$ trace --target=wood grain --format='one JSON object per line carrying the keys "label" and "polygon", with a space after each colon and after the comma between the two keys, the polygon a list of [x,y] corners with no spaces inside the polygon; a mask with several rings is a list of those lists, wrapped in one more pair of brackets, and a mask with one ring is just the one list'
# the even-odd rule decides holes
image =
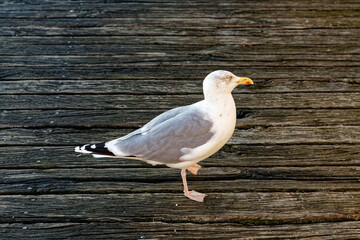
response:
{"label": "wood grain", "polygon": [[214,67],[220,65],[227,68],[236,66],[249,67],[275,67],[282,63],[289,67],[315,67],[319,66],[324,67],[330,66],[353,67],[359,67],[359,58],[355,55],[350,55],[330,56],[324,55],[295,57],[291,55],[289,56],[284,55],[280,56],[255,55],[243,56],[228,56],[212,54],[207,56],[202,54],[200,55],[191,54],[191,56],[180,56],[176,54],[172,55],[168,54],[160,56],[142,56],[140,60],[138,56],[131,55],[113,56],[54,56],[41,56],[28,58],[28,56],[7,56],[6,59],[0,60],[0,64],[5,67],[24,66],[35,67],[57,67],[73,65],[86,68],[94,66],[99,67],[130,67],[135,65],[141,67],[150,67],[160,63],[167,65],[171,64],[172,66],[187,65],[191,62],[193,67],[200,66]]}
{"label": "wood grain", "polygon": [[[359,145],[353,144],[318,145],[304,144],[298,144],[294,145],[267,145],[263,146],[255,145],[225,145],[221,150],[211,157],[201,162],[204,167],[270,167],[294,166],[298,167],[307,166],[357,166],[360,162],[360,151]],[[152,167],[151,165],[138,161],[123,159],[102,158],[96,159],[88,155],[82,156],[73,152],[73,146],[4,146],[0,148],[0,166],[2,169],[41,168],[81,168],[85,167],[96,168],[116,167],[118,168],[139,167]]]}
{"label": "wood grain", "polygon": [[[78,168],[60,169],[18,169],[14,170],[6,169],[0,171],[2,178],[0,182],[0,194],[20,194],[33,195],[76,193],[82,194],[87,193],[93,194],[124,193],[182,193],[182,183],[179,169],[159,168]],[[328,192],[359,191],[359,167],[329,167],[271,167],[264,168],[258,167],[254,168],[248,167],[204,167],[197,176],[189,176],[188,179],[190,187],[202,192],[211,193],[248,192],[320,192],[324,191]]]}
{"label": "wood grain", "polygon": [[[111,180],[115,181],[144,182],[162,182],[178,180],[181,184],[180,169],[162,168],[108,168],[104,169],[98,168],[87,168],[77,169],[69,168],[67,169],[18,169],[12,170],[6,169],[0,171],[2,175],[1,183],[4,184],[17,182],[19,180],[29,182],[39,179],[53,179],[79,181],[104,181]],[[264,168],[258,167],[253,168],[249,167],[206,167],[196,176],[189,176],[190,180],[204,181],[234,179],[250,179],[271,180],[275,179],[306,180],[349,180],[358,181],[360,168],[352,166],[339,166],[335,167],[331,166],[314,166],[306,167],[268,167]]]}
{"label": "wood grain", "polygon": [[[133,94],[135,88],[137,94],[202,94],[202,85],[200,79],[194,80],[146,80],[137,79],[129,80],[101,80],[47,80],[37,81],[33,80],[11,81],[7,81],[1,82],[1,94],[86,94]],[[322,78],[316,78],[311,80],[279,79],[254,79],[255,85],[250,87],[240,86],[235,89],[233,93],[275,93],[318,92],[360,92],[360,80],[343,78],[330,80]]]}
{"label": "wood grain", "polygon": [[[297,127],[252,127],[248,129],[239,129],[235,131],[231,139],[229,140],[229,144],[258,144],[262,145],[273,144],[360,144],[360,140],[358,137],[360,130],[358,126],[338,126],[304,127],[301,126]],[[14,128],[2,129],[0,132],[0,145],[5,146],[10,145],[17,145],[44,146],[48,145],[53,146],[70,145],[74,146],[89,143],[96,143],[111,140],[122,136],[130,132],[135,129],[113,129],[109,128],[105,129],[98,128],[88,129],[87,130],[74,128],[44,128],[40,129]]]}
{"label": "wood grain", "polygon": [[[163,42],[159,43],[152,41],[153,38],[146,39],[140,37],[135,40],[135,43],[127,42],[126,39],[114,37],[107,37],[113,41],[105,39],[99,39],[95,37],[67,37],[63,36],[59,37],[28,37],[24,43],[23,37],[0,37],[0,42],[7,42],[7,48],[0,48],[0,54],[8,56],[47,56],[51,55],[64,56],[117,56],[121,55],[149,57],[156,57],[160,58],[177,54],[184,58],[189,58],[194,55],[201,59],[210,59],[214,56],[230,58],[233,54],[240,57],[250,56],[248,57],[262,56],[279,60],[288,57],[297,58],[314,56],[319,59],[318,55],[327,57],[328,61],[330,56],[334,57],[334,60],[340,59],[352,61],[351,56],[356,56],[360,49],[358,44],[347,44],[346,48],[343,46],[335,44],[285,44],[249,44],[233,43],[229,42],[225,45],[219,44],[207,45],[197,41],[189,42],[178,38],[179,44],[175,44]],[[41,40],[41,45],[36,43]],[[120,45],[116,42],[120,43],[120,39],[122,44]]]}
{"label": "wood grain", "polygon": [[[137,128],[142,126],[155,117],[166,110],[146,110],[142,109],[138,110],[122,110],[117,110],[10,110],[12,111],[3,110],[0,114],[0,128],[39,128],[58,127],[107,128],[121,127],[126,128]],[[356,109],[330,109],[326,110],[322,109],[311,110],[307,109],[252,109],[245,111],[245,118],[238,118],[236,126],[238,128],[283,126],[334,126],[338,125],[355,126],[359,126],[360,110]]]}
{"label": "wood grain", "polygon": [[[42,109],[47,110],[54,109],[77,109],[81,110],[114,109],[166,109],[173,108],[194,103],[204,99],[203,95],[196,94],[178,95],[138,95],[118,94],[98,95],[83,94],[79,95],[0,95],[1,110],[26,109]],[[270,109],[274,108],[289,109],[326,109],[337,108],[358,109],[360,106],[360,92],[350,93],[297,93],[277,94],[273,93],[263,94],[233,94],[237,108],[242,109]]]}
{"label": "wood grain", "polygon": [[[270,225],[263,225],[228,223],[212,223],[208,224],[204,223],[200,224],[192,223],[169,223],[156,221],[150,222],[122,222],[112,218],[112,222],[97,221],[85,222],[32,223],[22,223],[0,224],[1,234],[4,239],[12,239],[21,235],[24,239],[45,238],[51,238],[56,234],[58,239],[85,239],[90,237],[93,239],[103,239],[104,235],[109,239],[123,239],[137,239],[142,238],[149,239],[153,238],[160,239],[195,239],[208,239],[210,234],[213,239],[245,239],[250,238],[273,239],[276,237],[279,239],[298,238],[315,238],[328,239],[341,238],[345,236],[350,239],[356,239],[360,234],[358,221],[335,222],[321,223],[295,224]],[[254,234],[257,234],[255,238]]]}
{"label": "wood grain", "polygon": [[[127,180],[118,180],[117,176],[107,176],[107,178],[100,179],[100,177],[90,179],[85,176],[81,175],[82,178],[72,179],[68,176],[64,177],[41,177],[37,174],[37,178],[26,178],[23,180],[15,180],[0,185],[0,195],[17,195],[15,194],[30,195],[63,194],[99,194],[122,193],[136,194],[143,193],[176,193],[182,196],[183,188],[179,171],[175,174],[170,174],[170,178],[165,180],[155,179],[151,179],[147,181],[140,181],[139,179]],[[208,178],[201,176],[198,178],[189,178],[189,183],[190,188],[211,195],[215,193],[254,192],[320,192],[319,190],[327,192],[336,192],[359,191],[359,187],[358,180],[350,179],[337,180],[328,178],[323,180],[315,178],[311,179],[290,179],[286,178],[278,179],[273,179],[261,177],[262,181],[253,174],[253,178],[236,179],[232,176],[225,176],[214,178]],[[139,168],[138,175],[144,174],[144,170]],[[17,173],[13,170],[12,173]],[[161,171],[161,169],[156,170]],[[24,176],[24,174],[19,175]]]}
{"label": "wood grain", "polygon": [[220,64],[213,66],[198,66],[194,68],[191,62],[187,62],[177,66],[165,65],[158,63],[151,66],[143,67],[135,66],[123,67],[119,66],[115,67],[98,67],[94,66],[85,68],[80,68],[76,66],[67,66],[47,68],[35,67],[9,67],[0,69],[0,78],[6,80],[33,80],[35,79],[40,80],[78,79],[82,80],[97,79],[160,79],[164,80],[191,79],[195,78],[199,79],[203,79],[206,75],[212,71],[220,69],[225,69],[244,76],[248,76],[255,80],[259,78],[273,78],[292,79],[294,76],[296,80],[304,80],[318,78],[330,80],[342,78],[349,79],[354,82],[358,82],[359,76],[358,67],[330,66],[319,66],[315,67],[309,66],[304,66],[288,67],[285,63],[274,66],[265,67],[261,65],[250,67],[245,67],[240,65],[232,66]]}
{"label": "wood grain", "polygon": [[[121,221],[142,221],[187,222],[203,223],[208,222],[234,222],[246,224],[250,222],[265,223],[305,223],[321,221],[331,221],[358,220],[360,216],[358,209],[360,199],[359,192],[323,192],[301,193],[284,193],[280,192],[272,193],[253,193],[249,192],[239,193],[212,193],[203,204],[189,201],[185,199],[182,193],[149,193],[133,194],[67,194],[55,195],[51,194],[34,196],[20,195],[0,196],[0,206],[7,206],[1,213],[1,222],[16,223],[30,223],[37,222],[40,218],[43,222],[64,221],[87,221],[96,220],[110,221],[114,219]],[[138,211],[141,205],[142,211]]]}

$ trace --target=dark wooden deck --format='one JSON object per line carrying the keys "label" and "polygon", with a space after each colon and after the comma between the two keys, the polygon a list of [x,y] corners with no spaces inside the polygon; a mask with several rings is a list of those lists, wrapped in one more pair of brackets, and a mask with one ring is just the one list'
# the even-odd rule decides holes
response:
{"label": "dark wooden deck", "polygon": [[[163,0],[115,1],[53,1],[49,0],[13,1],[1,0],[0,5],[0,234],[0,239],[296,239],[360,239],[360,0],[252,1],[248,0],[188,1]],[[75,145],[114,138],[131,131],[165,110],[202,100],[201,80],[210,72],[218,69],[230,70],[238,75],[251,77],[256,85],[236,88],[233,94],[238,107],[246,112],[247,116],[239,120],[233,138],[221,151],[203,162],[198,176],[189,176],[189,187],[209,195],[202,205],[184,198],[179,170],[152,166],[136,161],[117,159],[95,159],[90,156],[80,156],[72,151]]]}

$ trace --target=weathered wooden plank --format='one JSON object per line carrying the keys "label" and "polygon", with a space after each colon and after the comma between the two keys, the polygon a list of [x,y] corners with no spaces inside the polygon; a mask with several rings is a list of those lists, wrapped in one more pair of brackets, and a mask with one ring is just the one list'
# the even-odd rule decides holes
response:
{"label": "weathered wooden plank", "polygon": [[[208,18],[225,19],[230,22],[243,18],[248,19],[259,18],[268,23],[266,19],[273,19],[276,15],[280,19],[293,17],[294,15],[298,18],[325,18],[338,17],[334,19],[332,24],[337,24],[336,20],[341,21],[341,18],[355,17],[359,15],[358,9],[360,8],[356,1],[352,2],[352,8],[344,8],[344,3],[342,0],[341,5],[329,5],[329,8],[325,7],[329,4],[327,0],[326,5],[322,4],[321,8],[313,3],[308,3],[299,8],[299,6],[294,8],[294,3],[287,3],[282,6],[278,6],[275,8],[271,8],[274,3],[261,6],[251,6],[247,3],[242,3],[240,7],[233,7],[227,3],[217,7],[208,2],[199,7],[189,8],[183,7],[187,4],[183,4],[176,6],[167,6],[161,3],[161,7],[150,7],[140,3],[130,6],[121,6],[118,2],[110,8],[107,8],[108,5],[101,4],[100,10],[95,6],[91,9],[70,5],[63,8],[55,8],[47,9],[42,1],[43,8],[29,9],[27,5],[25,10],[20,6],[16,9],[8,9],[7,6],[1,6],[3,10],[0,13],[0,18],[9,19],[19,19],[23,18],[28,19],[39,19],[70,18],[74,19],[79,18],[95,18],[99,19],[112,17],[113,18],[134,18],[135,15],[138,18],[181,18],[185,19],[189,18],[196,19]],[[195,4],[201,4],[197,0]],[[284,6],[288,4],[288,8]],[[177,10],[181,8],[181,11]],[[236,3],[239,4],[238,0]]]}
{"label": "weathered wooden plank", "polygon": [[192,66],[206,66],[213,67],[220,64],[226,67],[240,66],[245,67],[281,66],[285,63],[288,67],[305,66],[310,66],[314,67],[318,66],[323,67],[335,66],[350,67],[360,66],[360,57],[352,55],[347,55],[329,56],[325,55],[305,56],[283,55],[253,55],[245,56],[243,55],[233,56],[222,54],[213,54],[209,55],[199,54],[193,54],[182,56],[178,54],[165,54],[161,56],[144,55],[140,57],[136,55],[98,56],[33,56],[30,58],[27,56],[8,56],[5,58],[0,58],[0,64],[5,67],[23,66],[52,67],[71,66],[84,67],[99,66],[108,67],[130,67],[135,65],[141,67],[146,67],[161,63],[174,66],[186,64],[190,62]]}
{"label": "weathered wooden plank", "polygon": [[[163,168],[68,168],[64,169],[57,168],[53,169],[0,169],[1,176],[0,183],[0,194],[50,194],[73,193],[137,193],[182,192],[183,188],[179,169]],[[190,186],[204,192],[294,192],[337,191],[358,191],[360,187],[358,183],[360,174],[358,166],[342,167],[337,166],[315,167],[273,167],[269,168],[259,167],[203,167],[197,176],[187,176]]]}
{"label": "weathered wooden plank", "polygon": [[142,67],[138,66],[126,67],[103,67],[101,68],[94,66],[90,68],[78,68],[75,66],[46,68],[28,67],[22,67],[0,68],[0,79],[9,80],[19,80],[24,79],[39,80],[77,79],[81,80],[98,79],[163,79],[167,80],[171,79],[175,80],[180,79],[203,79],[206,75],[212,71],[220,69],[228,70],[240,75],[252,77],[254,80],[263,78],[267,79],[272,78],[292,79],[294,76],[296,80],[305,80],[319,78],[331,80],[340,78],[353,79],[358,79],[360,75],[357,67],[342,67],[338,66],[326,67],[287,67],[285,64],[273,67],[232,67],[220,65],[216,66],[200,66],[193,68],[190,62],[181,66],[167,66],[159,65],[151,67]]}
{"label": "weathered wooden plank", "polygon": [[53,238],[55,235],[57,239],[117,239],[209,239],[209,235],[213,239],[284,239],[299,238],[316,239],[356,239],[360,234],[360,225],[359,221],[334,222],[298,224],[264,225],[257,225],[255,220],[243,225],[235,223],[209,223],[197,224],[193,223],[149,222],[123,222],[113,219],[112,222],[101,222],[97,221],[89,222],[27,223],[0,224],[0,231],[3,239],[11,239],[20,238],[26,240]]}
{"label": "weathered wooden plank", "polygon": [[[247,129],[237,129],[234,133],[233,137],[230,139],[229,144],[360,144],[359,136],[360,130],[358,126],[322,126],[318,127],[296,126],[290,126],[288,127],[255,127]],[[63,128],[48,128],[36,129],[16,128],[0,129],[0,145],[53,145],[57,146],[66,145],[78,145],[88,143],[101,142],[117,138],[132,131],[134,129],[103,129],[99,128],[85,129]]]}
{"label": "weathered wooden plank", "polygon": [[[194,103],[203,99],[202,95],[195,94],[179,95],[144,95],[111,94],[107,95],[0,95],[0,110],[29,109],[94,109],[92,110],[101,109],[167,109]],[[283,109],[292,108],[302,109],[333,108],[360,108],[360,92],[348,93],[330,93],[291,93],[281,94],[277,93],[257,94],[233,94],[236,104],[239,109],[264,109],[279,108]]]}
{"label": "weathered wooden plank", "polygon": [[[63,169],[59,168],[53,169],[0,169],[1,176],[0,183],[5,184],[32,183],[42,179],[43,183],[49,179],[49,183],[57,180],[74,181],[108,181],[123,182],[121,181],[136,182],[153,183],[171,181],[178,181],[181,187],[181,182],[180,169],[164,168],[67,168]],[[197,176],[188,176],[189,180],[209,182],[220,180],[237,180],[241,179],[262,180],[320,180],[324,181],[339,180],[352,180],[356,183],[360,176],[360,168],[352,166],[317,166],[305,167],[268,167],[264,168],[260,167],[203,167]],[[290,189],[295,186],[289,186]],[[156,191],[155,189],[149,191]]]}
{"label": "weathered wooden plank", "polygon": [[[0,48],[0,55],[12,56],[37,55],[49,55],[70,56],[75,55],[90,56],[97,55],[106,56],[120,54],[124,55],[151,56],[165,56],[168,54],[176,54],[180,56],[188,56],[192,54],[198,54],[206,57],[210,57],[214,54],[221,56],[232,55],[237,56],[242,55],[246,56],[255,55],[270,55],[274,56],[283,55],[291,55],[301,57],[310,55],[314,57],[319,55],[336,57],[344,55],[357,56],[360,52],[360,47],[357,45],[325,45],[315,44],[307,45],[301,44],[297,46],[293,44],[289,45],[278,45],[266,44],[260,45],[244,44],[208,45],[196,44],[184,42],[176,44],[159,44],[149,43],[148,39],[143,39],[142,44],[109,43],[103,44],[96,38],[77,38],[55,37],[45,38],[47,37],[33,37],[21,38],[11,37],[11,41],[8,37],[0,37],[0,42],[6,42],[6,48]],[[97,42],[95,45],[93,41]]]}
{"label": "weathered wooden plank", "polygon": [[218,1],[210,3],[206,1],[187,2],[185,3],[173,1],[156,1],[152,2],[146,1],[140,1],[130,2],[126,1],[122,2],[116,1],[111,1],[105,4],[101,1],[95,2],[88,1],[83,3],[80,5],[71,1],[65,1],[60,3],[56,3],[49,1],[44,1],[36,0],[38,1],[26,2],[13,2],[15,3],[4,2],[2,6],[4,10],[17,10],[21,9],[32,10],[39,10],[38,5],[42,4],[42,10],[62,10],[72,8],[79,10],[93,10],[101,7],[105,10],[113,9],[114,10],[120,9],[129,10],[139,10],[160,9],[164,11],[171,9],[191,10],[192,12],[196,12],[195,10],[204,8],[207,9],[211,9],[214,11],[219,11],[219,7],[223,11],[240,9],[238,11],[266,10],[298,11],[311,10],[353,10],[359,8],[359,3],[356,1],[345,1],[340,3],[335,1],[326,1],[326,5],[320,2],[304,1],[295,3],[290,1],[277,1],[270,4],[266,1],[258,1],[254,2],[244,1],[228,1],[225,3]]}
{"label": "weathered wooden plank", "polygon": [[[131,48],[142,49],[143,54],[148,49],[162,53],[161,49],[166,48],[175,48],[180,53],[186,53],[187,48],[193,51],[194,48],[217,50],[221,51],[225,48],[235,48],[234,53],[245,51],[249,52],[256,51],[257,48],[264,48],[264,50],[276,54],[282,53],[283,49],[289,48],[292,49],[294,48],[303,53],[315,53],[319,51],[323,54],[336,52],[338,53],[352,53],[346,51],[349,49],[359,49],[359,43],[348,43],[345,45],[340,45],[337,43],[331,44],[328,42],[321,44],[317,42],[304,43],[294,42],[284,44],[282,41],[272,43],[267,41],[256,43],[249,41],[241,41],[237,38],[226,36],[215,36],[210,37],[206,36],[201,37],[197,36],[137,36],[133,38],[125,36],[109,36],[105,37],[89,36],[26,36],[28,37],[18,36],[0,36],[1,42],[5,43],[10,47],[18,46],[20,50],[22,46],[43,46],[43,52],[48,47],[58,47],[63,46],[67,48],[67,51],[72,51],[78,49],[82,46],[87,46],[87,53],[100,47],[109,48],[114,48],[114,52],[126,53],[125,47],[132,53],[136,52]],[[62,51],[62,55],[66,55],[66,51]],[[231,53],[231,50],[223,51]],[[349,29],[347,34],[352,33]],[[250,36],[252,36],[256,33],[251,33]],[[313,47],[316,52],[312,51]],[[183,46],[183,51],[180,50]],[[2,48],[2,51],[7,50]]]}
{"label": "weathered wooden plank", "polygon": [[[148,7],[147,5],[139,3],[131,6],[121,5],[117,2],[112,8],[107,8],[107,4],[92,8],[93,9],[84,8],[78,5],[75,7],[71,5],[61,8],[57,8],[46,9],[46,4],[42,1],[43,8],[31,9],[24,9],[19,6],[17,10],[6,8],[10,5],[5,6],[1,6],[3,10],[0,13],[0,17],[7,19],[12,18],[19,19],[17,18],[35,19],[40,18],[44,19],[63,18],[110,18],[134,18],[135,15],[138,18],[176,18],[176,17],[185,19],[189,18],[198,19],[207,18],[226,19],[230,21],[241,18],[262,18],[265,22],[267,18],[274,18],[275,15],[280,18],[290,18],[295,15],[299,18],[319,18],[340,17],[344,18],[351,17],[355,17],[359,15],[358,10],[360,7],[355,5],[357,2],[353,2],[352,8],[343,9],[344,2],[340,5],[332,5],[331,9],[325,7],[324,3],[320,8],[312,3],[308,3],[304,8],[295,7],[290,3],[285,3],[285,5],[272,8],[271,7],[274,2],[263,7],[255,6],[251,6],[246,3],[241,4],[241,7],[233,8],[227,3],[217,7],[208,2],[199,7],[195,10],[191,8],[185,8],[186,4],[175,6],[165,6],[166,2],[161,3],[161,7]],[[286,4],[290,4],[285,10],[284,8]],[[201,4],[198,0],[195,4]],[[178,11],[179,7],[183,10]],[[101,10],[97,9],[101,6]],[[307,9],[305,7],[312,7]],[[239,4],[238,0],[236,3]]]}
{"label": "weathered wooden plank", "polygon": [[[127,128],[129,127],[136,128],[142,126],[155,117],[166,110],[118,110],[25,110],[6,110],[0,111],[0,128],[27,127],[35,128],[42,127],[121,127]],[[246,117],[237,120],[237,128],[280,126],[328,126],[335,125],[358,126],[360,117],[360,109],[315,109],[311,110],[295,109],[254,109],[245,111]]]}
{"label": "weathered wooden plank", "polygon": [[[315,42],[319,44],[335,44],[340,42],[345,43],[354,44],[358,43],[356,34],[357,30],[351,30],[356,33],[349,35],[341,35],[333,33],[331,34],[332,29],[328,29],[329,33],[322,37],[315,28],[313,35],[307,35],[299,34],[299,30],[287,30],[287,32],[282,32],[266,35],[257,36],[254,34],[243,35],[243,30],[236,27],[230,28],[218,29],[215,27],[197,29],[190,28],[168,27],[165,26],[161,28],[157,27],[140,27],[136,28],[130,27],[95,27],[73,28],[64,28],[33,26],[31,27],[4,27],[0,28],[0,34],[3,36],[100,36],[106,37],[109,36],[121,36],[125,37],[136,36],[158,36],[156,37],[171,36],[175,37],[182,36],[189,36],[202,38],[204,37],[213,38],[212,42],[216,42],[215,36],[220,39],[228,40],[230,36],[234,39],[230,42],[236,43],[249,42],[252,44],[259,44],[270,43],[274,44],[278,43],[285,44],[291,44],[295,42],[298,44],[310,44]],[[306,29],[302,30],[307,32],[310,30]],[[327,38],[324,36],[332,36]]]}
{"label": "weathered wooden plank", "polygon": [[[269,145],[265,146],[251,145],[226,145],[218,152],[211,157],[201,162],[204,167],[220,167],[224,166],[233,167],[254,167],[309,166],[357,166],[360,162],[360,149],[359,145],[352,145],[336,144],[334,145]],[[18,169],[19,168],[54,168],[111,167],[123,168],[134,167],[153,167],[140,161],[125,159],[101,158],[94,159],[91,155],[80,155],[74,152],[73,146],[60,146],[56,147],[50,146],[41,146],[37,147],[25,146],[6,146],[0,148],[0,168]]]}
{"label": "weathered wooden plank", "polygon": [[[166,80],[103,80],[100,79],[96,80],[30,80],[8,81],[0,82],[0,94],[68,94],[72,94],[85,93],[90,94],[94,93],[99,94],[146,94],[202,94],[202,85],[200,79],[188,80],[174,80],[170,79]],[[240,86],[233,91],[236,93],[265,93],[308,92],[360,92],[360,79],[337,79],[327,80],[319,78],[319,79],[304,80],[286,79],[254,79],[255,83],[251,88]]]}
{"label": "weathered wooden plank", "polygon": [[[197,29],[201,32],[207,29],[224,29],[228,30],[241,28],[241,31],[259,27],[267,29],[267,34],[271,35],[276,32],[293,29],[300,33],[308,34],[313,31],[319,31],[326,35],[333,35],[334,28],[344,29],[345,28],[352,28],[351,31],[354,35],[358,31],[354,28],[360,25],[360,21],[359,16],[350,17],[328,16],[315,16],[316,12],[311,16],[305,17],[301,14],[297,14],[295,19],[293,14],[280,14],[276,11],[271,13],[266,13],[266,18],[262,15],[258,13],[237,15],[231,15],[225,18],[203,15],[199,18],[193,17],[188,14],[176,14],[175,17],[168,12],[162,12],[159,17],[151,15],[140,17],[127,17],[129,18],[108,16],[107,18],[86,18],[76,19],[72,18],[68,19],[53,15],[56,19],[47,18],[37,19],[33,18],[27,19],[11,19],[11,21],[4,21],[2,28],[8,29],[24,27],[38,29],[39,26],[46,28],[84,28],[101,27],[105,28],[116,27],[119,29],[129,29],[131,34],[133,28],[137,28],[137,31],[143,31],[146,29],[154,29],[156,33],[159,29],[175,28],[182,30]],[[337,35],[342,35],[345,31],[339,30]],[[285,26],[279,30],[278,26]],[[301,31],[306,28],[308,32]],[[163,34],[168,35],[164,31]]]}
{"label": "weathered wooden plank", "polygon": [[34,223],[40,220],[44,222],[63,221],[110,220],[114,218],[120,221],[154,221],[177,222],[196,222],[200,223],[215,222],[228,222],[247,223],[251,222],[264,223],[295,223],[333,221],[358,220],[360,216],[358,209],[360,202],[360,192],[322,192],[300,193],[283,193],[279,192],[273,193],[214,193],[208,196],[203,204],[188,200],[181,193],[155,193],[127,194],[90,194],[32,195],[28,196],[22,195],[0,196],[0,205],[3,210],[0,214],[2,223]]}
{"label": "weathered wooden plank", "polygon": [[[151,182],[137,180],[131,181],[116,180],[112,177],[108,176],[102,181],[95,178],[85,180],[80,179],[57,178],[57,176],[47,177],[41,177],[34,179],[24,177],[24,179],[14,180],[5,184],[0,184],[0,195],[8,195],[21,194],[25,195],[62,194],[100,194],[123,193],[176,193],[180,194],[184,191],[178,170],[176,179],[170,175],[168,178],[161,180],[150,179]],[[196,178],[189,178],[189,187],[198,191],[209,194],[217,193],[250,192],[305,192],[332,191],[336,192],[353,191],[359,191],[359,187],[358,180],[330,180],[330,176],[327,180],[314,179],[316,180],[292,180],[284,178],[276,180],[268,178],[266,180],[252,179],[244,179],[222,180],[221,177],[225,178],[231,178],[231,176],[219,176],[209,179],[202,177],[200,181]],[[139,168],[139,174],[143,174],[141,170]],[[164,169],[156,169],[160,171]],[[31,171],[28,175],[32,175]]]}
{"label": "weathered wooden plank", "polygon": [[[189,11],[179,12],[175,15],[176,7],[168,11],[159,9],[149,9],[149,11],[135,10],[126,13],[126,9],[122,10],[123,15],[119,16],[119,10],[113,13],[117,16],[89,17],[83,16],[67,18],[60,15],[54,15],[62,11],[56,10],[48,10],[49,17],[39,19],[36,16],[28,19],[14,18],[3,22],[3,27],[26,26],[49,26],[70,27],[117,26],[131,26],[129,25],[144,26],[155,25],[170,26],[174,25],[188,27],[210,27],[217,26],[220,28],[225,28],[242,25],[246,28],[250,28],[257,24],[261,24],[265,27],[270,27],[274,25],[283,24],[287,25],[284,29],[290,28],[294,25],[301,23],[304,28],[308,24],[317,23],[317,28],[321,28],[324,23],[332,22],[334,28],[338,27],[344,23],[349,23],[348,28],[353,25],[349,22],[357,23],[360,15],[355,9],[347,11],[336,10],[331,14],[325,14],[330,11],[302,11],[296,12],[286,11],[271,11],[255,10],[251,13],[246,11],[242,12],[229,11],[226,17],[222,16],[227,10],[219,11],[217,16],[213,10],[205,9],[194,11]],[[18,11],[20,15],[27,11]],[[13,12],[4,10],[2,14],[9,12]],[[67,10],[62,10],[63,15]],[[154,16],[154,12],[160,14]],[[45,12],[43,9],[38,12]],[[135,16],[136,12],[140,14]],[[207,16],[205,12],[210,13]],[[29,14],[33,11],[28,11]]]}

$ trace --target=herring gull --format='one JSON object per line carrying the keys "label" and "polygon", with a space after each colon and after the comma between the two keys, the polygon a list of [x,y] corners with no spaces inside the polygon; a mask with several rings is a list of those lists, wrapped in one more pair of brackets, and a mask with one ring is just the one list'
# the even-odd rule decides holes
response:
{"label": "herring gull", "polygon": [[218,70],[207,75],[203,82],[203,86],[204,100],[195,103],[190,105],[172,109],[161,114],[139,129],[124,136],[110,141],[94,144],[88,144],[74,148],[76,152],[93,154],[94,157],[108,157],[137,159],[154,165],[159,164],[164,164],[169,167],[181,169],[181,174],[184,187],[184,195],[190,199],[200,202],[203,202],[206,195],[193,190],[189,192],[186,179],[186,169],[190,172],[196,175],[201,166],[196,163],[207,158],[215,153],[228,142],[234,132],[236,121],[236,108],[234,100],[231,93],[234,88],[241,84],[249,85],[254,83],[251,79],[246,77],[238,77],[228,71]]}

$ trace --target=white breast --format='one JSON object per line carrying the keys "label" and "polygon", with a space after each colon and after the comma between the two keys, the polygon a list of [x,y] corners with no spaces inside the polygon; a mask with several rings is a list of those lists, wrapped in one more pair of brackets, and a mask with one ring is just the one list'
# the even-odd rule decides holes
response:
{"label": "white breast", "polygon": [[198,103],[198,107],[202,109],[207,113],[209,120],[213,122],[213,126],[211,130],[214,134],[210,140],[205,144],[200,146],[193,149],[186,149],[187,154],[181,157],[182,162],[175,164],[169,164],[168,167],[179,168],[186,168],[212,155],[220,149],[226,144],[233,134],[236,122],[236,109],[234,101],[230,93],[227,97],[222,99],[215,104],[211,102],[202,101]]}

